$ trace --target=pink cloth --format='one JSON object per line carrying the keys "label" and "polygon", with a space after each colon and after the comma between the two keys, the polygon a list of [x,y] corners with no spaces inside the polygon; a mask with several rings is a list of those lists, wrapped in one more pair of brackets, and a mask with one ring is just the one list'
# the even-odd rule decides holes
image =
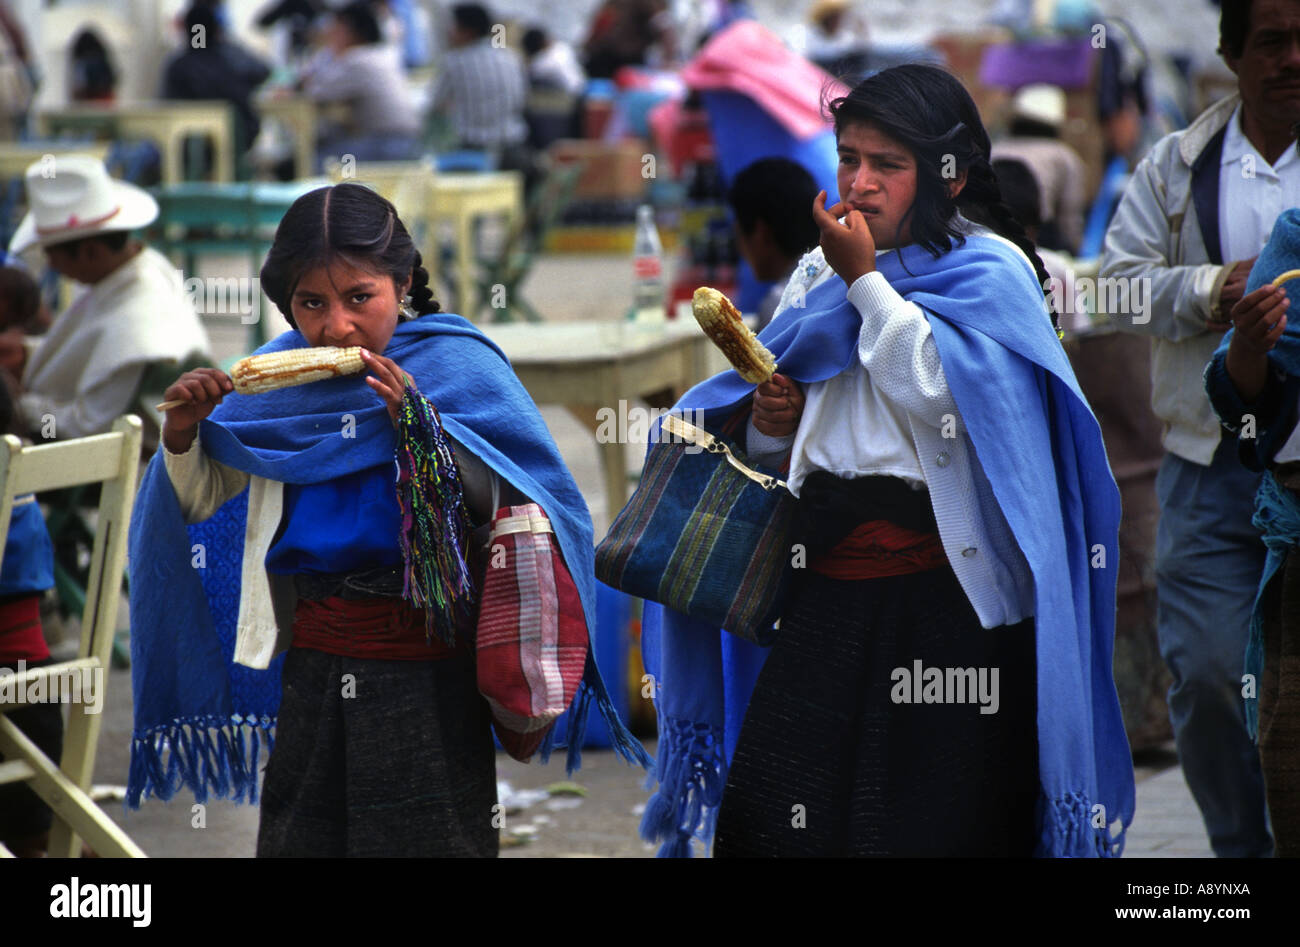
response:
{"label": "pink cloth", "polygon": [[797,138],[806,139],[825,131],[829,125],[822,113],[822,103],[849,93],[848,87],[787,48],[778,36],[755,21],[742,19],[715,36],[682,71],[682,78],[691,89],[738,92],[752,99]]}

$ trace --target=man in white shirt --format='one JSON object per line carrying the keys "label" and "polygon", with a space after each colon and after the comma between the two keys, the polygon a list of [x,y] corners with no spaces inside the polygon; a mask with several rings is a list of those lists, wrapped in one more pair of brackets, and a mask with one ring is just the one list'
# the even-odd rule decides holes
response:
{"label": "man in white shirt", "polygon": [[1106,237],[1100,276],[1150,279],[1149,310],[1111,315],[1120,329],[1153,336],[1153,408],[1164,423],[1166,456],[1156,481],[1161,510],[1157,539],[1158,632],[1162,654],[1173,675],[1169,704],[1180,760],[1217,855],[1232,857],[1267,855],[1272,851],[1258,753],[1245,728],[1242,677],[1250,613],[1266,553],[1251,519],[1259,476],[1238,463],[1234,437],[1225,438],[1206,396],[1202,375],[1230,322],[1229,312],[1241,297],[1251,267],[1281,210],[1300,204],[1300,164],[1296,154],[1295,127],[1300,121],[1300,0],[1255,0],[1224,5],[1220,28],[1220,51],[1238,78],[1238,95],[1212,106],[1186,129],[1160,140],[1135,171]]}
{"label": "man in white shirt", "polygon": [[531,162],[524,150],[527,128],[524,116],[527,91],[527,79],[522,57],[493,36],[492,18],[483,6],[476,4],[459,4],[452,8],[451,49],[442,60],[431,98],[431,107],[435,112],[448,114],[460,148],[495,152],[499,168],[527,171]]}
{"label": "man in white shirt", "polygon": [[87,287],[55,321],[23,366],[17,411],[26,429],[36,437],[78,438],[108,430],[114,418],[131,410],[148,366],[161,362],[181,363],[210,353],[209,341],[186,294],[180,272],[163,255],[130,238],[130,231],[154,221],[159,207],[149,194],[133,186],[110,178],[101,160],[87,156],[66,156],[51,166],[42,161],[32,165],[25,176],[30,209],[9,246],[15,254],[39,243],[53,269]]}

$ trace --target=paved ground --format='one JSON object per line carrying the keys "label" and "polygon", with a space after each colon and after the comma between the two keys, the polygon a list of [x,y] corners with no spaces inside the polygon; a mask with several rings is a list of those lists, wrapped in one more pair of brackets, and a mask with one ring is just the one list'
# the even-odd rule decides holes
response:
{"label": "paved ground", "polygon": [[[556,857],[563,856],[646,857],[654,853],[636,834],[646,796],[642,774],[605,751],[588,750],[576,781],[586,795],[546,794],[543,789],[566,779],[560,758],[547,767],[524,766],[500,754],[497,774],[506,810],[507,857]],[[178,800],[169,804],[150,801],[139,812],[126,812],[119,802],[105,802],[105,807],[151,856],[248,857],[255,852],[257,809],[223,802],[210,802],[200,820],[192,810],[192,799]],[[1170,748],[1140,759],[1136,818],[1125,853],[1129,856],[1184,857],[1210,855],[1201,822]],[[626,258],[586,256],[542,259],[524,290],[547,317],[559,321],[616,318],[631,296],[630,268]],[[594,515],[597,537],[604,533],[604,496],[596,448],[587,431],[561,408],[545,405],[542,413]],[[113,671],[94,782],[119,786],[125,782],[131,721],[129,672]],[[219,357],[241,353],[245,329],[235,324],[212,331]],[[630,469],[638,465],[640,455],[628,457]],[[216,270],[212,275],[241,275],[229,270]]]}

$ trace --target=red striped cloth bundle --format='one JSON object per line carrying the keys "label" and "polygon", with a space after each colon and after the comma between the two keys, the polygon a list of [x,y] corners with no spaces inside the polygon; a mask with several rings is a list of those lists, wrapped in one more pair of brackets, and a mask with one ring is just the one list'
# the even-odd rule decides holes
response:
{"label": "red striped cloth bundle", "polygon": [[476,639],[477,678],[479,691],[489,702],[498,739],[511,757],[526,762],[539,747],[557,718],[570,706],[582,678],[587,657],[588,632],[579,591],[562,559],[549,518],[537,504],[504,507],[495,514],[488,546]]}

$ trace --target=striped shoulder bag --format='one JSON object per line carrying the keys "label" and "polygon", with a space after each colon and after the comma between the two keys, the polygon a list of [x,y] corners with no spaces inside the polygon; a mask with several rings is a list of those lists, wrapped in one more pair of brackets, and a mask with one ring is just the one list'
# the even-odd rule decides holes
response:
{"label": "striped shoulder bag", "polygon": [[736,431],[749,416],[746,409],[731,416],[716,435],[673,414],[665,415],[657,441],[651,445],[638,487],[596,550],[596,575],[602,581],[631,595],[652,600],[763,646],[773,643],[783,601],[791,553],[789,538],[794,499],[778,474],[753,467],[735,443]]}

